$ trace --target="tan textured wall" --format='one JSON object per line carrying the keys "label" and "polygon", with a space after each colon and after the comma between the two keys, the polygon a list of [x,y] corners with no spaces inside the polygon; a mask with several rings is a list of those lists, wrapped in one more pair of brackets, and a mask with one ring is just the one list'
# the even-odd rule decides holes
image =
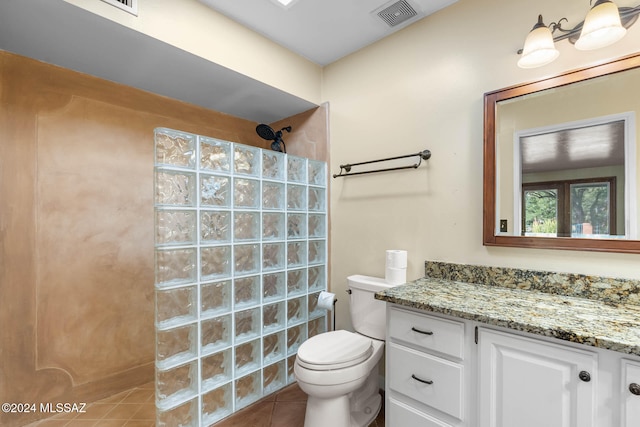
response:
{"label": "tan textured wall", "polygon": [[317,160],[329,162],[329,149],[327,137],[329,133],[328,119],[329,111],[329,104],[324,104],[323,106],[290,117],[271,124],[270,126],[276,131],[284,127],[288,126],[292,127],[291,133],[283,132],[283,139],[285,142],[288,154],[307,158]]}
{"label": "tan textured wall", "polygon": [[[153,199],[153,128],[163,126],[266,148],[266,142],[255,134],[256,123],[207,110],[0,51],[0,326],[0,402],[89,402],[153,379],[154,344]],[[17,426],[44,414],[13,415],[0,413],[0,425]],[[287,139],[295,146],[296,136]]]}

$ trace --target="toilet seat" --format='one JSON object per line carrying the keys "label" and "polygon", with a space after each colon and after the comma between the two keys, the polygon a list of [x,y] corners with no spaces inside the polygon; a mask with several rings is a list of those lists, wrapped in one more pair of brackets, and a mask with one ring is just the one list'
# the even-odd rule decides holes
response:
{"label": "toilet seat", "polygon": [[343,330],[338,330],[317,335],[307,340],[299,347],[297,355],[297,361],[301,366],[311,370],[322,371],[347,368],[361,363],[370,357],[373,351],[372,340],[359,334]]}

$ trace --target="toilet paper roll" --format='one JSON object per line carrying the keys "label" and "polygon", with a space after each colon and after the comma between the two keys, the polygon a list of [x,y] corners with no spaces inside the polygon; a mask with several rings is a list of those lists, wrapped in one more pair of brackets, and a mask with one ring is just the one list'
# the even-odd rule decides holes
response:
{"label": "toilet paper roll", "polygon": [[395,268],[407,268],[407,251],[403,250],[386,250],[386,267]]}
{"label": "toilet paper roll", "polygon": [[406,268],[399,268],[387,267],[385,271],[385,281],[391,284],[396,285],[402,284],[406,283]]}
{"label": "toilet paper roll", "polygon": [[322,291],[318,296],[318,300],[317,307],[323,309],[329,310],[333,310],[334,305],[333,304],[333,303],[335,299],[335,294],[330,292]]}

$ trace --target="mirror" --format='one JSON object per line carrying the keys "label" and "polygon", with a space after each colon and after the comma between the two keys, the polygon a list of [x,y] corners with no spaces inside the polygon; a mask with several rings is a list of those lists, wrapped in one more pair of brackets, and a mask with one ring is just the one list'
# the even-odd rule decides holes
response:
{"label": "mirror", "polygon": [[640,253],[638,202],[640,198],[640,170],[636,145],[640,143],[640,53],[603,64],[535,82],[507,88],[485,94],[484,153],[484,189],[483,244],[491,246],[502,246]]}

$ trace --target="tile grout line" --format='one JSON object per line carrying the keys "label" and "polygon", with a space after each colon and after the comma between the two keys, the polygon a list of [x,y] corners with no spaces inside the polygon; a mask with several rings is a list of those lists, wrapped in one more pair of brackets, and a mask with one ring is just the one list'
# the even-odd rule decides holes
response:
{"label": "tile grout line", "polygon": [[271,403],[271,411],[269,423],[269,427],[272,427],[274,422],[274,417],[276,409],[277,399],[278,392],[276,395],[275,394],[274,399]]}

